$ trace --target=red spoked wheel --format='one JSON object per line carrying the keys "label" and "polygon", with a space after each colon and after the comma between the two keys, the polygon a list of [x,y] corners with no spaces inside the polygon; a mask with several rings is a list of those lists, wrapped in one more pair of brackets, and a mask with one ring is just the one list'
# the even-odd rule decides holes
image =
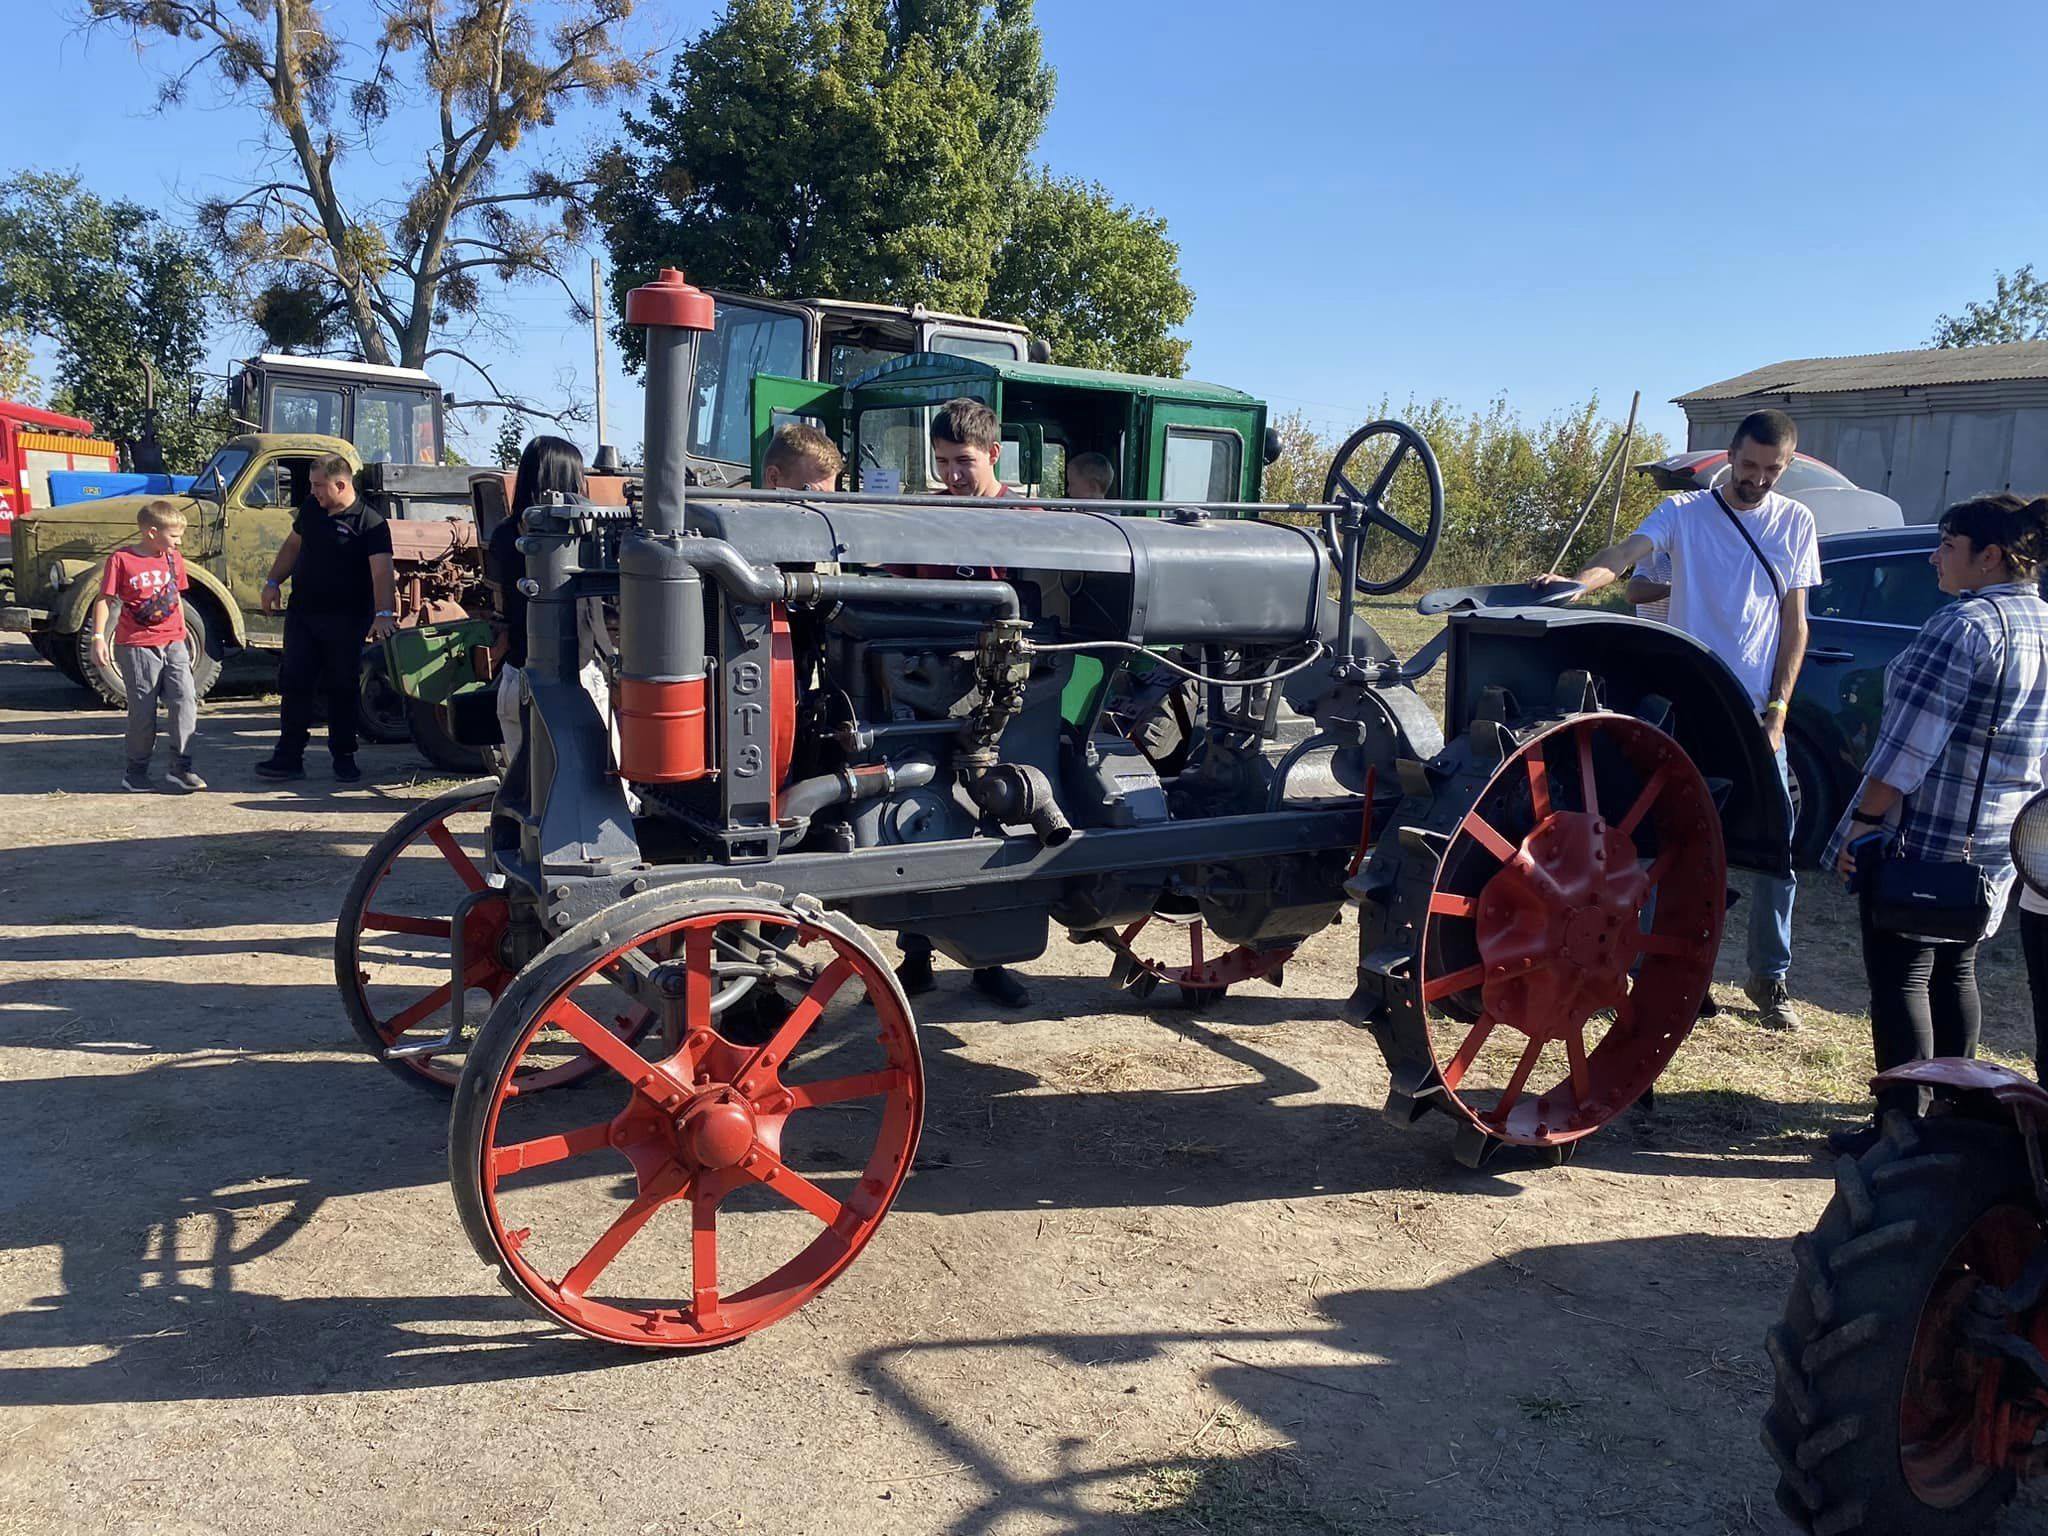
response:
{"label": "red spoked wheel", "polygon": [[1561,1147],[1600,1128],[1649,1089],[1692,1028],[1710,981],[1722,931],[1726,872],[1717,814],[1705,780],[1675,739],[1639,718],[1599,712],[1571,717],[1521,738],[1456,822],[1426,900],[1417,978],[1440,1106],[1460,1119],[1479,1142]]}
{"label": "red spoked wheel", "polygon": [[[392,826],[364,857],[344,899],[336,927],[335,979],[351,1024],[370,1052],[408,1081],[435,1091],[450,1091],[458,1080],[467,1039],[431,1056],[396,1057],[390,1049],[445,1037],[454,995],[453,961],[458,912],[464,968],[463,1018],[471,1034],[518,973],[508,902],[490,876],[489,819],[499,781],[489,778],[467,782],[423,802]],[[521,1081],[527,1091],[563,1086],[596,1070],[596,1060],[574,1042],[557,1036],[547,1057],[536,1052]],[[615,1031],[630,1039],[647,1028],[653,1016],[642,1008],[611,1021]]]}
{"label": "red spoked wheel", "polygon": [[[923,1078],[909,1007],[887,964],[866,935],[844,917],[791,906],[769,888],[708,884],[694,893],[652,892],[592,919],[554,942],[499,1000],[466,1063],[451,1126],[451,1177],[468,1236],[510,1289],[547,1316],[592,1337],[640,1347],[699,1348],[731,1342],[795,1312],[838,1277],[873,1236],[911,1167],[923,1116]],[[518,1090],[525,1055],[552,1030],[576,1039],[609,1070],[582,1093],[538,1097]],[[756,979],[747,1045],[723,1034],[711,1001],[738,976]],[[598,1022],[633,1002],[652,1008],[661,1025],[634,1048]],[[635,960],[664,945],[675,957],[653,965]]]}
{"label": "red spoked wheel", "polygon": [[1155,912],[1105,940],[1116,956],[1110,981],[1144,1001],[1163,984],[1177,985],[1182,1006],[1200,1007],[1221,999],[1238,982],[1261,978],[1279,986],[1295,945],[1281,945],[1267,949],[1217,944],[1198,915]]}

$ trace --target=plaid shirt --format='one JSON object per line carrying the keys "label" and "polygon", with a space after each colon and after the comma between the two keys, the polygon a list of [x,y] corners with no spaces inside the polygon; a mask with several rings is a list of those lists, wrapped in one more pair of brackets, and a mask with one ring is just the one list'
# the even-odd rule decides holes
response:
{"label": "plaid shirt", "polygon": [[[1990,585],[1937,611],[1887,667],[1884,714],[1863,778],[1891,785],[1905,794],[1894,828],[1899,855],[1938,861],[1969,861],[1994,873],[1998,881],[1994,931],[2012,878],[2008,831],[2020,808],[2041,785],[2040,760],[2048,748],[2048,607],[2033,582]],[[1986,774],[1982,807],[1973,827],[1970,813],[1995,711],[1999,732]],[[1824,856],[1824,867],[1832,868],[1844,843],[1857,832],[1845,814]],[[2012,649],[2003,691],[1994,701],[2005,647],[1993,602],[2004,618]]]}

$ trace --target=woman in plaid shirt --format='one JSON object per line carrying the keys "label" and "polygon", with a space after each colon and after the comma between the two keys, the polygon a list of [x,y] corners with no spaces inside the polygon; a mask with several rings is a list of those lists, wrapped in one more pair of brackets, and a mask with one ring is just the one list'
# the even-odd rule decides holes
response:
{"label": "woman in plaid shirt", "polygon": [[[2048,555],[2048,496],[2030,501],[1996,494],[1959,503],[1943,514],[1940,544],[1932,556],[1942,590],[1960,598],[1936,612],[1887,668],[1884,714],[1858,795],[1830,842],[1824,861],[1853,879],[1858,861],[1847,845],[1873,831],[1885,831],[1899,857],[1973,862],[1990,873],[1995,891],[1987,934],[1996,931],[2013,878],[2008,832],[2019,809],[2042,784],[2039,763],[2048,746],[2048,608],[2038,588],[2039,567]],[[1974,1055],[1981,1022],[1974,963],[1980,941],[1940,943],[1875,927],[1868,880],[1863,881],[1862,921],[1876,1063],[1880,1072],[1912,1060]],[[1861,1155],[1878,1135],[1871,1127],[1829,1137],[1832,1149]],[[1878,1109],[1921,1110],[1921,1090],[1887,1089]],[[1972,825],[1972,805],[1987,746],[1991,747],[1981,806]]]}

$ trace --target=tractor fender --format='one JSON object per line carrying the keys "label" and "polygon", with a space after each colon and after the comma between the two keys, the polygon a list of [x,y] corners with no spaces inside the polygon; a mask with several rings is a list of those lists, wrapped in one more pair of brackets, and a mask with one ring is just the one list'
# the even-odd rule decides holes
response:
{"label": "tractor fender", "polygon": [[1876,1075],[1872,1080],[1873,1092],[1889,1086],[1925,1086],[1974,1116],[2003,1122],[2012,1115],[2038,1130],[2048,1129],[2048,1091],[2031,1079],[1990,1061],[1959,1058],[1941,1058],[1908,1063]]}
{"label": "tractor fender", "polygon": [[1491,609],[1453,615],[1449,620],[1445,739],[1456,739],[1479,715],[1489,689],[1504,688],[1526,709],[1552,704],[1561,682],[1578,673],[1591,674],[1603,708],[1641,714],[1658,698],[1670,704],[1669,730],[1711,784],[1726,784],[1721,813],[1728,864],[1783,879],[1791,874],[1791,807],[1760,720],[1741,684],[1720,657],[1692,637],[1669,626],[1612,611],[1540,607]]}
{"label": "tractor fender", "polygon": [[[100,576],[104,562],[65,561],[66,584],[54,595],[49,626],[54,633],[74,634],[88,622],[90,607],[100,594]],[[241,611],[223,583],[203,568],[187,562],[188,596],[196,598],[203,592],[227,627],[223,639],[237,647],[248,644]]]}

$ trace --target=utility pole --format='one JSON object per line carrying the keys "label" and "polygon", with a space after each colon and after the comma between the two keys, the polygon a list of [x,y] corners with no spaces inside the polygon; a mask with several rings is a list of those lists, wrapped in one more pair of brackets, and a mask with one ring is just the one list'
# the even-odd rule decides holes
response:
{"label": "utility pole", "polygon": [[1631,447],[1640,403],[1640,391],[1636,390],[1633,396],[1624,438],[1619,450],[1621,475],[1616,481],[1613,505],[1610,511],[1610,524],[1607,542],[1610,546],[1615,542],[1618,529],[1618,517],[1625,491],[1627,467],[1626,460]]}
{"label": "utility pole", "polygon": [[604,337],[604,310],[599,258],[593,257],[591,261],[591,276],[593,343],[595,376],[596,452],[593,468],[602,473],[614,473],[619,465],[617,451],[608,441],[606,397],[606,371]]}

